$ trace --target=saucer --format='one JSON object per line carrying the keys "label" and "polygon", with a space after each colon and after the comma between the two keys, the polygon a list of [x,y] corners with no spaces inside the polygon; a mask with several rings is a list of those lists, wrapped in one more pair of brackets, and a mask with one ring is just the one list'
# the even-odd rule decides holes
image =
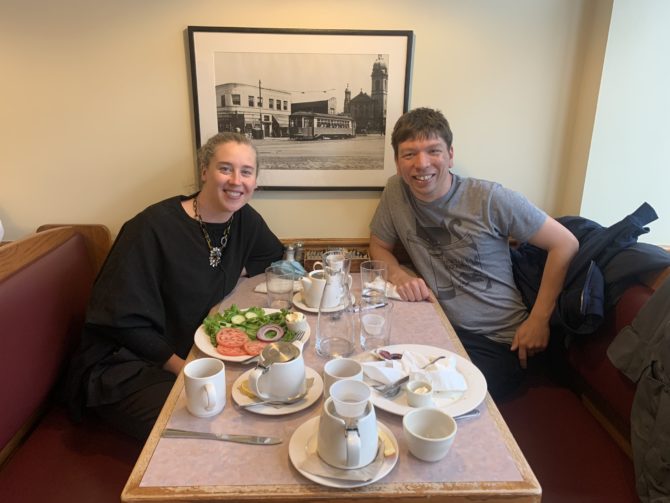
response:
{"label": "saucer", "polygon": [[[319,307],[314,308],[307,305],[303,302],[302,292],[297,292],[294,296],[292,300],[294,306],[304,311],[312,313],[319,313]],[[326,313],[335,312],[343,309],[344,305],[340,304],[340,305],[329,308],[322,309],[322,312]]]}
{"label": "saucer", "polygon": [[[300,411],[310,406],[314,403],[322,396],[323,390],[323,381],[320,375],[314,370],[309,367],[305,367],[306,379],[312,378],[314,380],[312,385],[308,390],[304,399],[293,404],[289,404],[276,408],[270,405],[259,405],[247,408],[248,411],[262,415],[275,416],[290,414]],[[254,369],[252,368],[240,375],[233,384],[231,394],[235,403],[239,405],[246,405],[254,401],[238,389],[241,384],[248,379],[249,375]]]}
{"label": "saucer", "polygon": [[386,476],[394,467],[398,460],[399,454],[399,450],[397,441],[391,430],[381,422],[377,421],[377,427],[393,445],[395,452],[393,455],[385,458],[379,470],[371,480],[367,481],[350,481],[325,477],[313,474],[299,468],[307,458],[309,450],[316,450],[316,439],[320,417],[317,416],[310,419],[298,427],[293,434],[289,443],[289,457],[294,467],[306,478],[321,485],[336,488],[353,488],[365,486],[376,482]]}

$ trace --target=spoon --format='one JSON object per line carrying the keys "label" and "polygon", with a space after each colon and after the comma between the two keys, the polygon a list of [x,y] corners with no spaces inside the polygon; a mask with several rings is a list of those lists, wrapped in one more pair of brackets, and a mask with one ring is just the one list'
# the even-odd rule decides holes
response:
{"label": "spoon", "polygon": [[275,406],[284,405],[289,405],[297,402],[303,399],[309,390],[305,390],[305,391],[298,395],[283,400],[267,399],[269,400],[256,401],[244,404],[239,405],[240,408],[246,408],[253,407],[259,405],[271,405]]}

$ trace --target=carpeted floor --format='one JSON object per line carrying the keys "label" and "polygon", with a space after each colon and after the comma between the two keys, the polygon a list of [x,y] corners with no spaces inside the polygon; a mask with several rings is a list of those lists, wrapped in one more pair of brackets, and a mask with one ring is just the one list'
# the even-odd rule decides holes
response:
{"label": "carpeted floor", "polygon": [[497,404],[511,431],[539,481],[543,490],[542,503],[631,503],[640,501],[635,491],[634,470],[632,462],[582,404],[573,392],[542,375],[532,375],[519,393]]}

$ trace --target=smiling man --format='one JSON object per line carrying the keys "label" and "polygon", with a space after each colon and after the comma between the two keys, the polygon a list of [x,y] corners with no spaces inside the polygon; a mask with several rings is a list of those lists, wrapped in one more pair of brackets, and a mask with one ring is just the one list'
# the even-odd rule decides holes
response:
{"label": "smiling man", "polygon": [[[401,116],[394,128],[392,140],[398,174],[389,179],[371,224],[370,256],[388,263],[389,281],[397,286],[399,295],[408,302],[428,299],[432,291],[449,318],[471,359],[486,376],[489,390],[498,399],[517,387],[522,379],[528,357],[546,349],[549,339],[549,320],[570,262],[578,248],[578,242],[570,232],[520,194],[493,182],[457,176],[451,172],[454,161],[453,136],[448,121],[440,111],[420,107]],[[537,300],[529,314],[514,281],[508,243],[510,238],[530,243],[547,251],[548,255]],[[392,251],[397,240],[403,243],[420,277],[413,276],[400,266]]]}

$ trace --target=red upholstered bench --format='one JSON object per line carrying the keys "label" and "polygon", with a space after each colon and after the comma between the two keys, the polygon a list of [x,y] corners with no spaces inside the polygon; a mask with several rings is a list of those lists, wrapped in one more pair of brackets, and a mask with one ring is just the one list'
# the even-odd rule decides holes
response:
{"label": "red upholstered bench", "polygon": [[111,244],[109,232],[104,226],[59,227],[34,234],[0,247],[0,411],[0,502],[89,502],[118,501],[121,491],[142,447],[126,437],[92,421],[82,424],[74,424],[68,419],[62,406],[57,404],[54,395],[68,359],[78,341],[92,284],[98,269]]}

